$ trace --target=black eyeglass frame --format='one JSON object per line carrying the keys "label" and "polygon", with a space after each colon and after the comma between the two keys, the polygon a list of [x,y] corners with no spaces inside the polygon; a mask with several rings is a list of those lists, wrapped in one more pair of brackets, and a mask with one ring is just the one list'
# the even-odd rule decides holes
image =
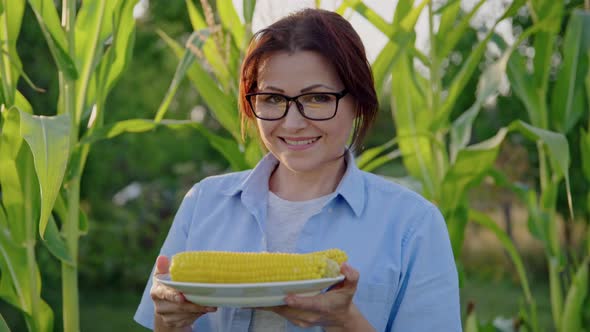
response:
{"label": "black eyeglass frame", "polygon": [[[287,114],[291,105],[291,102],[295,102],[295,103],[300,114],[305,118],[309,120],[316,121],[324,121],[329,120],[335,117],[338,110],[339,100],[346,96],[349,92],[345,89],[339,92],[310,92],[291,97],[280,93],[262,92],[249,93],[245,95],[245,97],[255,117],[262,120],[269,121],[277,121],[284,118]],[[336,103],[333,115],[328,118],[323,118],[319,119],[310,117],[306,115],[303,105],[298,101],[298,98],[303,96],[310,95],[316,95],[314,94],[331,95],[336,97]],[[254,107],[251,100],[252,97],[257,95],[272,96],[280,96],[286,99],[287,103],[283,115],[277,118],[265,118],[257,115]]]}

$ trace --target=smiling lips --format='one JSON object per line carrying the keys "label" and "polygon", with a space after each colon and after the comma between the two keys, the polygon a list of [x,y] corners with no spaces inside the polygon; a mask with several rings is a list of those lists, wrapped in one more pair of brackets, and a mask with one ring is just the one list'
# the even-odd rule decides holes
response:
{"label": "smiling lips", "polygon": [[320,137],[319,135],[318,137],[306,138],[292,138],[280,137],[282,141],[284,141],[288,146],[302,148],[308,146],[317,141]]}

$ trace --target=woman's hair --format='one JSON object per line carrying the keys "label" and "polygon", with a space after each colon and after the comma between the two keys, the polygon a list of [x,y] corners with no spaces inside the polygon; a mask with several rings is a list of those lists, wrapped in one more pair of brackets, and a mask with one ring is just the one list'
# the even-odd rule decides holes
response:
{"label": "woman's hair", "polygon": [[287,16],[254,34],[242,64],[239,88],[239,105],[241,113],[243,136],[250,121],[254,120],[254,115],[246,100],[245,95],[255,91],[257,87],[258,73],[259,66],[274,53],[282,51],[292,53],[299,51],[314,51],[325,57],[334,67],[345,88],[355,101],[355,120],[352,139],[352,146],[354,150],[358,149],[369,128],[374,121],[378,107],[378,102],[370,64],[367,59],[363,44],[359,36],[349,22],[337,13],[325,10],[308,8]]}

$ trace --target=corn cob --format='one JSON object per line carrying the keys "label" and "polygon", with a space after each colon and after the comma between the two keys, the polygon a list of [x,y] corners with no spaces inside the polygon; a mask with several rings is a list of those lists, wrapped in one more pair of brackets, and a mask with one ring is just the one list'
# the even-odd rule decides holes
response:
{"label": "corn cob", "polygon": [[[325,251],[306,254],[257,252],[259,253],[247,252],[201,251],[191,251],[179,253],[173,256],[170,271],[171,279],[175,281],[186,282],[217,283],[246,283],[269,282],[315,279],[338,276],[340,269],[340,264],[338,260],[346,259],[343,251],[335,249]],[[336,261],[328,256],[336,257]]]}

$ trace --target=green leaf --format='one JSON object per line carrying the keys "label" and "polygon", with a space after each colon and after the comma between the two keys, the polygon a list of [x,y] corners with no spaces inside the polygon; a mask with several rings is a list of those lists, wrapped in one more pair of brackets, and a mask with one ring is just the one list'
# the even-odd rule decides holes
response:
{"label": "green leaf", "polygon": [[67,114],[49,117],[41,116],[34,116],[20,111],[20,131],[22,136],[29,146],[33,155],[35,168],[39,182],[41,197],[41,213],[39,223],[39,231],[41,238],[44,238],[44,234],[52,208],[60,189],[65,173],[70,150],[70,118]]}
{"label": "green leaf", "polygon": [[186,75],[187,71],[195,60],[196,56],[191,50],[200,51],[205,39],[208,35],[208,30],[203,30],[201,31],[193,32],[187,43],[187,49],[185,50],[181,60],[177,66],[173,79],[163,100],[159,107],[154,121],[158,122],[163,119],[176,92],[181,82]]}
{"label": "green leaf", "polygon": [[477,95],[475,103],[454,122],[451,129],[451,141],[450,148],[451,161],[455,160],[459,150],[467,146],[471,138],[471,132],[473,123],[478,114],[483,104],[487,99],[496,94],[499,88],[502,78],[505,74],[507,62],[510,55],[510,51],[506,51],[500,59],[493,64],[487,67],[479,79],[476,93]]}
{"label": "green leaf", "polygon": [[[200,95],[204,100],[209,109],[214,113],[215,117],[224,128],[230,132],[236,141],[241,141],[240,119],[236,107],[237,103],[233,94],[226,94],[220,89],[214,80],[210,77],[208,72],[198,63],[194,62],[188,70],[188,76],[194,87],[198,90]],[[183,57],[183,48],[165,34],[160,34],[164,40],[173,50],[179,58]]]}
{"label": "green leaf", "polygon": [[101,64],[102,70],[108,70],[108,76],[102,87],[104,88],[103,97],[108,94],[116,83],[124,70],[131,61],[134,47],[135,35],[135,20],[133,16],[133,8],[139,0],[127,1],[119,1],[119,6],[113,12],[113,39],[112,44],[103,57],[103,60],[108,62]]}
{"label": "green leaf", "polygon": [[24,210],[25,196],[17,162],[18,157],[22,146],[22,139],[20,135],[19,122],[19,113],[14,110],[9,111],[4,108],[2,112],[3,123],[0,134],[0,186],[2,189],[2,201],[11,229],[12,237],[18,241],[25,241],[26,235],[25,228],[25,224],[21,222],[15,223],[10,223],[10,221],[15,220],[21,221],[25,219],[23,211]]}
{"label": "green leaf", "polygon": [[73,266],[75,265],[75,263],[71,256],[65,243],[58,229],[54,218],[50,215],[47,225],[45,233],[45,237],[42,241],[43,243],[52,254],[61,261],[66,264]]}
{"label": "green leaf", "polygon": [[580,10],[575,10],[570,17],[563,45],[564,52],[563,57],[563,64],[558,73],[552,97],[552,110],[550,114],[552,122],[557,130],[563,133],[568,133],[581,117],[585,110],[584,80],[589,68],[588,59],[586,56],[590,50],[590,13],[584,12]]}
{"label": "green leaf", "polygon": [[[471,21],[479,9],[485,2],[485,0],[479,0],[469,12],[457,22],[456,12],[458,11],[455,7],[460,7],[460,2],[458,5],[450,7],[449,13],[446,16],[444,13],[442,19],[446,19],[448,21],[442,21],[445,25],[440,27],[435,37],[440,50],[436,55],[439,59],[443,59],[447,57],[465,34],[466,30],[470,28]],[[457,23],[451,28],[449,26],[449,21]],[[449,16],[454,14],[456,16]]]}
{"label": "green leaf", "polygon": [[179,120],[163,120],[159,122],[148,119],[132,119],[122,121],[106,126],[100,128],[90,135],[83,138],[78,144],[81,145],[94,143],[100,140],[105,139],[112,138],[124,133],[138,133],[152,130],[159,126],[164,126],[172,129],[179,128],[195,128],[208,139],[210,144],[217,150],[230,162],[232,169],[237,170],[243,170],[252,167],[245,161],[244,156],[236,142],[230,139],[222,137],[213,133],[199,123],[191,121]]}
{"label": "green leaf", "polygon": [[[231,84],[232,79],[227,64],[225,63],[224,56],[218,48],[213,38],[208,38],[205,42],[204,46],[202,47],[204,56],[208,64],[210,65],[214,72],[219,84],[223,85],[227,89]],[[192,0],[186,0],[187,8],[191,22],[194,31],[198,31],[208,29],[208,26],[205,20],[194,4]],[[182,56],[182,51],[177,51],[173,41],[164,32],[158,31],[159,35],[166,41],[180,59]]]}
{"label": "green leaf", "polygon": [[566,296],[561,323],[561,327],[560,331],[570,331],[574,332],[581,331],[582,327],[582,312],[585,299],[588,295],[589,275],[590,256],[588,256],[581,264],[574,276]]}
{"label": "green leaf", "polygon": [[[0,332],[9,332],[11,331],[1,313],[0,315]],[[0,3],[0,14],[3,10],[1,2]]]}
{"label": "green leaf", "polygon": [[475,310],[472,310],[472,311],[468,313],[464,326],[465,326],[464,332],[479,332],[478,327],[478,322]]}
{"label": "green leaf", "polygon": [[554,132],[533,126],[520,120],[516,120],[509,126],[511,130],[516,130],[523,134],[524,136],[533,141],[542,141],[548,150],[551,164],[554,170],[561,176],[569,174],[570,156],[569,149],[569,145],[566,137],[562,134]]}
{"label": "green leaf", "polygon": [[68,54],[68,48],[66,35],[61,26],[59,17],[53,1],[39,0],[27,0],[36,16],[51,53],[60,71],[64,73],[69,78],[75,80],[79,76],[74,61]]}
{"label": "green leaf", "polygon": [[246,42],[245,39],[245,28],[240,19],[237,13],[233,4],[232,0],[216,0],[217,8],[217,12],[225,30],[228,30],[231,34],[236,44],[241,48],[245,47]]}
{"label": "green leaf", "polygon": [[427,107],[423,92],[424,79],[414,71],[411,59],[404,55],[395,65],[392,72],[394,76],[392,80],[392,108],[400,150],[403,156],[403,162],[410,175],[422,182],[424,194],[427,198],[432,198],[435,192],[436,180],[435,162],[433,158],[433,149],[431,145],[430,126],[432,117]]}
{"label": "green leaf", "polygon": [[24,1],[8,1],[0,17],[0,34],[2,42],[0,49],[0,79],[1,83],[0,90],[0,99],[3,99],[3,103],[10,107],[14,104],[14,95],[16,90],[20,72],[17,68],[22,68],[21,60],[18,55],[16,46],[21,25],[25,6]]}
{"label": "green leaf", "polygon": [[584,175],[589,182],[590,180],[590,132],[586,132],[582,127],[580,134],[580,149],[582,164],[582,170]]}
{"label": "green leaf", "polygon": [[544,8],[539,15],[539,19],[544,22],[543,29],[535,34],[533,45],[535,51],[533,61],[533,73],[534,79],[533,83],[535,84],[537,93],[541,96],[546,96],[548,86],[550,70],[552,69],[551,62],[554,52],[554,45],[560,30],[565,5],[565,1],[552,1],[550,2],[545,2]]}
{"label": "green leaf", "polygon": [[[75,60],[80,76],[76,83],[76,102],[75,121],[78,122],[82,119],[82,114],[88,110],[95,101],[89,99],[92,95],[88,93],[92,76],[100,58],[103,54],[103,39],[106,35],[111,33],[108,28],[103,28],[103,25],[111,27],[110,21],[113,8],[113,0],[106,0],[104,1],[84,1],[77,15],[75,30]],[[105,18],[109,18],[109,23],[105,22]]]}
{"label": "green leaf", "polygon": [[452,80],[448,88],[448,94],[433,123],[435,127],[433,129],[435,130],[444,126],[448,123],[450,114],[458,98],[464,91],[465,87],[471,78],[486,51],[488,42],[490,40],[493,31],[490,31],[486,37],[476,45],[466,60],[457,74]]}
{"label": "green leaf", "polygon": [[[516,269],[525,298],[528,304],[532,304],[534,300],[529,285],[523,261],[516,247],[505,231],[500,228],[497,223],[484,213],[471,209],[469,210],[469,219],[486,228],[492,232],[500,242],[503,247],[508,253]],[[569,331],[568,329],[563,331]]]}
{"label": "green leaf", "polygon": [[494,136],[477,144],[474,144],[460,150],[457,154],[455,162],[450,166],[442,182],[442,192],[441,196],[444,202],[442,205],[452,208],[459,206],[462,198],[468,189],[479,183],[488,172],[493,165],[498,154],[500,146],[508,132],[507,128],[501,128]]}
{"label": "green leaf", "polygon": [[256,0],[243,0],[243,14],[245,19],[245,23],[247,24],[251,24],[254,12],[256,5]]}
{"label": "green leaf", "polygon": [[376,28],[380,31],[387,36],[393,36],[393,29],[392,25],[382,18],[382,16],[377,13],[373,10],[366,6],[364,2],[360,0],[345,0],[344,4],[357,12],[366,19]]}
{"label": "green leaf", "polygon": [[546,130],[530,125],[520,120],[516,120],[509,126],[511,130],[516,130],[520,132],[526,137],[534,141],[541,141],[547,149],[550,163],[555,175],[559,177],[563,176],[565,180],[568,204],[571,216],[573,217],[573,210],[569,174],[570,157],[568,141],[564,134],[562,134]]}
{"label": "green leaf", "polygon": [[373,160],[375,159],[384,152],[394,146],[397,142],[397,138],[394,138],[383,144],[366,150],[360,155],[355,159],[358,168],[363,168]]}
{"label": "green leaf", "polygon": [[400,151],[399,150],[395,150],[383,155],[378,157],[372,160],[362,168],[364,171],[368,172],[372,172],[378,168],[398,158],[402,155]]}
{"label": "green leaf", "polygon": [[32,106],[30,104],[26,98],[22,95],[20,91],[16,90],[16,96],[15,105],[18,109],[29,114],[33,114]]}

